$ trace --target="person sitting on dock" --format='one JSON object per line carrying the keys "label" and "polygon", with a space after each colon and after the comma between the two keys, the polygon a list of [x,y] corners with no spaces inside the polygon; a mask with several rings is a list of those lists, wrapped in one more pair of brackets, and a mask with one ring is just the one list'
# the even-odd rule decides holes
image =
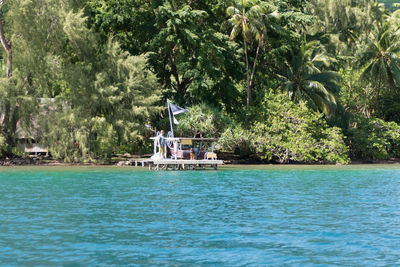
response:
{"label": "person sitting on dock", "polygon": [[195,156],[194,149],[192,148],[190,148],[190,160],[195,160]]}
{"label": "person sitting on dock", "polygon": [[159,136],[158,135],[159,139],[159,151],[160,157],[161,159],[165,159],[165,141],[164,132],[165,131],[161,130]]}

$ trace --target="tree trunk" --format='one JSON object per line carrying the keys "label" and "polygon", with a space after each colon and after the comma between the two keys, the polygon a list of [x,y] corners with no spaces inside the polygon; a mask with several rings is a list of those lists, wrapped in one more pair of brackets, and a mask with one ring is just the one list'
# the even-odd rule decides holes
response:
{"label": "tree trunk", "polygon": [[[14,144],[13,132],[15,132],[16,124],[16,113],[12,114],[11,104],[8,98],[3,99],[4,103],[4,108],[3,112],[4,118],[1,126],[2,132],[6,140],[7,147],[6,154],[11,154],[11,149]],[[11,78],[12,74],[12,57],[11,42],[6,39],[4,32],[4,24],[3,11],[3,7],[5,3],[5,0],[2,0],[0,6],[0,41],[7,56],[6,77],[7,79]]]}
{"label": "tree trunk", "polygon": [[292,93],[291,97],[291,101],[294,101],[295,100],[295,96],[297,89],[297,87],[295,86]]}
{"label": "tree trunk", "polygon": [[0,4],[0,40],[3,47],[5,51],[7,56],[7,60],[6,77],[9,78],[12,76],[12,59],[11,42],[10,42],[7,40],[6,40],[4,32],[4,26],[3,11],[2,9],[5,1],[2,1],[2,4]]}
{"label": "tree trunk", "polygon": [[386,63],[386,70],[388,79],[389,87],[389,88],[392,94],[395,90],[395,84],[392,72],[390,69],[390,68]]}
{"label": "tree trunk", "polygon": [[171,67],[171,73],[174,78],[176,82],[175,89],[179,98],[182,98],[179,100],[184,100],[187,90],[193,80],[190,78],[185,78],[185,73],[181,74],[181,78],[175,63],[175,57],[172,52],[169,56],[169,60]]}
{"label": "tree trunk", "polygon": [[245,52],[246,69],[247,83],[247,101],[246,106],[248,110],[250,104],[251,98],[251,92],[249,72],[249,65],[247,49],[247,44],[246,40],[244,40]]}
{"label": "tree trunk", "polygon": [[252,71],[249,83],[249,87],[252,88],[254,77],[256,65],[259,53],[260,46],[260,42],[259,41],[258,46],[256,52],[255,61],[254,59]]}

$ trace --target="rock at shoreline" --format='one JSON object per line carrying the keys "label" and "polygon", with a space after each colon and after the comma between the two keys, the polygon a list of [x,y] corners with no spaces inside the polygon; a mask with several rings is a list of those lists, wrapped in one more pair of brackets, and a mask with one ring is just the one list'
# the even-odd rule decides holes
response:
{"label": "rock at shoreline", "polygon": [[119,161],[117,164],[117,166],[131,166],[132,164],[132,162],[128,161]]}
{"label": "rock at shoreline", "polygon": [[8,158],[0,160],[0,166],[14,166],[31,165],[35,165],[37,164],[37,160],[30,158],[13,158],[11,159]]}

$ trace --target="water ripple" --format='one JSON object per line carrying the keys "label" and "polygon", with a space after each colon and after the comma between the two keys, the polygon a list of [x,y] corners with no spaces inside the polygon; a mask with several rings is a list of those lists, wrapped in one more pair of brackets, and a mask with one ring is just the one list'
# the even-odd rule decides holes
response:
{"label": "water ripple", "polygon": [[152,172],[132,170],[100,169],[57,170],[18,170],[0,172],[0,265],[13,266],[182,266],[258,266],[263,265],[290,266],[360,266],[371,265],[375,266],[400,265],[400,168],[358,170],[354,169],[304,170],[235,170],[187,172]]}

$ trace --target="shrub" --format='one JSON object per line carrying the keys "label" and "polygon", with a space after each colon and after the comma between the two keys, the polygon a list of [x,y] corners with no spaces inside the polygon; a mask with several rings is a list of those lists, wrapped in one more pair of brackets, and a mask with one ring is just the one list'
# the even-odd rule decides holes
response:
{"label": "shrub", "polygon": [[352,156],[364,159],[386,159],[394,157],[400,157],[400,125],[394,122],[386,122],[381,119],[376,118],[356,117],[353,120],[349,135],[352,152]]}
{"label": "shrub", "polygon": [[292,102],[286,94],[280,93],[276,94],[269,90],[266,94],[259,120],[253,127],[251,143],[260,158],[283,163],[287,163],[291,161],[302,162],[319,162],[319,161],[344,164],[349,162],[348,149],[344,141],[344,137],[339,128],[329,128],[321,113],[315,112],[308,108],[305,102],[296,103]]}
{"label": "shrub", "polygon": [[245,129],[240,126],[230,127],[223,132],[218,142],[218,145],[222,151],[226,151],[233,152],[242,156],[248,156],[254,152],[252,145],[251,147],[251,142],[252,136],[251,132]]}
{"label": "shrub", "polygon": [[116,132],[112,124],[107,123],[105,119],[101,117],[85,118],[72,112],[70,113],[59,113],[54,115],[54,119],[51,119],[51,126],[46,137],[46,141],[49,145],[52,156],[57,159],[61,159],[67,162],[89,162],[98,159],[109,159],[113,153],[113,149],[117,144],[117,139]]}
{"label": "shrub", "polygon": [[374,116],[382,119],[386,121],[393,121],[397,123],[400,123],[400,94],[386,93],[379,98],[376,109],[374,115]]}
{"label": "shrub", "polygon": [[219,137],[220,133],[222,133],[227,122],[227,120],[220,111],[209,106],[204,104],[203,104],[190,107],[187,114],[179,118],[179,124],[177,129],[177,133],[182,136],[186,136],[215,137]]}
{"label": "shrub", "polygon": [[5,136],[4,138],[3,134],[0,133],[0,156],[2,156],[4,151],[5,151],[7,146],[6,147]]}
{"label": "shrub", "polygon": [[321,139],[321,143],[322,151],[321,158],[328,162],[334,162],[343,164],[347,164],[350,160],[348,156],[349,152],[349,148],[344,141],[344,137],[340,128],[336,127],[331,127],[333,128],[328,128],[324,130],[323,135],[324,133],[325,138]]}

